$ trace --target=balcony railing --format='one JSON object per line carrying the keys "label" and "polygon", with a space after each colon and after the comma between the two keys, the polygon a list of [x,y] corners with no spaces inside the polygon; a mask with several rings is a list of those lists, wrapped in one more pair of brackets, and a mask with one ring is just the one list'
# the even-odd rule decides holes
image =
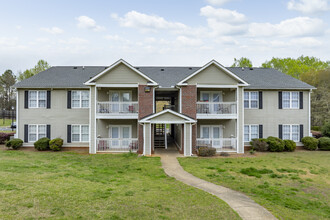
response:
{"label": "balcony railing", "polygon": [[235,102],[197,102],[197,113],[200,114],[236,114],[237,112],[237,103]]}
{"label": "balcony railing", "polygon": [[127,114],[138,113],[138,102],[97,102],[97,113],[100,114]]}
{"label": "balcony railing", "polygon": [[216,148],[217,152],[236,152],[237,150],[237,145],[236,138],[217,138],[219,139],[211,138],[207,139],[203,138],[197,138],[197,141],[196,146],[199,147],[204,147],[204,146]]}
{"label": "balcony railing", "polygon": [[129,138],[125,139],[117,138],[97,138],[97,152],[136,152],[138,149],[138,139],[136,138]]}

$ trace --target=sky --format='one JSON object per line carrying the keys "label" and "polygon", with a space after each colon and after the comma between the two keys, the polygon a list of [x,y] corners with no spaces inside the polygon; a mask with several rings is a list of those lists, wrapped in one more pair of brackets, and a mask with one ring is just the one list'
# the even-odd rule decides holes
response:
{"label": "sky", "polygon": [[15,73],[33,67],[39,59],[44,59],[52,66],[75,65],[79,66],[98,65],[107,66],[122,58],[134,66],[201,66],[214,59],[226,66],[232,65],[235,58],[248,57],[256,67],[273,57],[291,57],[296,58],[302,55],[318,57],[323,60],[330,60],[330,0],[119,0],[95,0],[91,1],[79,0],[20,0],[0,0],[0,74],[9,68]]}

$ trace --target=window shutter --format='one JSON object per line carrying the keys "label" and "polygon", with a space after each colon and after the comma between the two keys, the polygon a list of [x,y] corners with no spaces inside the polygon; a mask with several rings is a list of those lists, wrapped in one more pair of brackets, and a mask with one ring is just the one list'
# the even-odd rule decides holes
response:
{"label": "window shutter", "polygon": [[47,134],[47,138],[51,139],[51,125],[47,124],[47,131],[46,129]]}
{"label": "window shutter", "polygon": [[263,138],[263,125],[259,125],[259,138]]}
{"label": "window shutter", "polygon": [[300,128],[300,141],[301,143],[301,139],[303,138],[303,125],[301,123]]}
{"label": "window shutter", "polygon": [[67,143],[71,143],[71,125],[67,125]]}
{"label": "window shutter", "polygon": [[51,107],[51,91],[47,91],[47,109],[50,109]]}
{"label": "window shutter", "polygon": [[25,97],[24,100],[24,108],[26,108],[27,110],[29,101],[28,99],[29,97],[29,91],[23,91],[25,92],[24,97]]}
{"label": "window shutter", "polygon": [[263,107],[263,98],[262,93],[263,95],[262,91],[259,91],[259,109],[262,109]]}
{"label": "window shutter", "polygon": [[24,127],[24,142],[26,142],[27,144],[28,140],[28,124],[25,124]]}
{"label": "window shutter", "polygon": [[67,108],[70,109],[71,109],[71,91],[68,91],[67,96]]}
{"label": "window shutter", "polygon": [[299,95],[300,110],[301,109],[303,109],[303,92],[300,92]]}
{"label": "window shutter", "polygon": [[279,109],[282,109],[282,93],[281,90],[278,94],[278,103],[279,101],[278,105],[279,103]]}
{"label": "window shutter", "polygon": [[282,139],[283,139],[283,129],[281,123],[279,126],[279,138]]}

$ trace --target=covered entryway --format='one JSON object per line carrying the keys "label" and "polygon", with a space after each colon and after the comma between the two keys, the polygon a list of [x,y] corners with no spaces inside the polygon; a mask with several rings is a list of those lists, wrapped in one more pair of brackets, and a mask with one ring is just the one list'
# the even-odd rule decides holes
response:
{"label": "covered entryway", "polygon": [[[192,125],[196,123],[194,119],[169,109],[160,112],[144,118],[139,121],[140,124],[143,125],[143,155],[150,155],[154,152],[156,145],[155,146],[156,141],[155,138],[164,135],[164,146],[171,146],[171,150],[176,145],[184,156],[192,156]],[[176,137],[178,141],[174,140],[173,138],[166,134],[166,125],[174,125],[176,131],[174,130],[172,131],[178,134]],[[156,135],[156,131],[161,127],[158,125],[163,125],[165,133],[160,131],[161,135]],[[166,144],[168,140],[172,144],[170,145]]]}

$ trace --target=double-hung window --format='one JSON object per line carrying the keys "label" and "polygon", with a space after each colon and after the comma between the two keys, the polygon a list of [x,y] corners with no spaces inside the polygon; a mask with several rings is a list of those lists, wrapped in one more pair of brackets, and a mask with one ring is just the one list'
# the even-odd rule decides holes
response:
{"label": "double-hung window", "polygon": [[46,131],[47,128],[46,125],[28,125],[28,141],[30,142],[34,142],[40,139],[41,138],[46,137],[47,134]]}
{"label": "double-hung window", "polygon": [[40,91],[30,90],[28,94],[29,96],[29,108],[46,108],[47,98],[47,92],[45,91]]}
{"label": "double-hung window", "polygon": [[282,100],[283,108],[286,109],[298,109],[299,107],[299,92],[283,92],[282,95]]}
{"label": "double-hung window", "polygon": [[299,141],[300,134],[299,125],[283,125],[283,139],[286,140],[284,139],[292,140],[296,142],[300,142]]}
{"label": "double-hung window", "polygon": [[72,137],[71,138],[72,142],[88,142],[89,140],[89,125],[72,125],[71,128],[71,133]]}
{"label": "double-hung window", "polygon": [[259,138],[259,125],[244,125],[244,142],[248,142],[252,140],[252,139]]}
{"label": "double-hung window", "polygon": [[72,105],[72,108],[88,108],[89,106],[89,91],[72,91],[71,101]]}
{"label": "double-hung window", "polygon": [[244,108],[252,109],[256,109],[259,108],[259,92],[257,91],[253,91],[249,92],[244,92]]}

